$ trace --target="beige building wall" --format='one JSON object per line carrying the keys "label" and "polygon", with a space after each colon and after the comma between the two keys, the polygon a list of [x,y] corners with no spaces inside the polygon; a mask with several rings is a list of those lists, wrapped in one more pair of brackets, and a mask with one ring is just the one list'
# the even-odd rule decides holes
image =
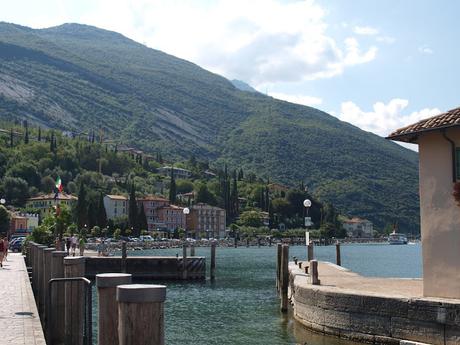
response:
{"label": "beige building wall", "polygon": [[[419,145],[420,173],[420,197],[422,248],[423,254],[423,290],[424,296],[433,297],[460,298],[460,208],[452,195],[453,190],[452,169],[452,156],[451,145],[442,135],[441,131],[434,131],[420,136],[418,141]],[[452,128],[446,131],[446,135],[455,141],[456,145],[460,147],[460,129]]]}

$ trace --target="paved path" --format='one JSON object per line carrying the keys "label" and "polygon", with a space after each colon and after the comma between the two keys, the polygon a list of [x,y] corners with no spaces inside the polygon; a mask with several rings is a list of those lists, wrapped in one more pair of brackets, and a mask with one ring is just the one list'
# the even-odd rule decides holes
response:
{"label": "paved path", "polygon": [[[8,253],[8,261],[3,263],[3,268],[0,268],[0,344],[25,345],[46,345],[31,286],[23,257],[18,253]],[[24,316],[16,313],[33,313]]]}
{"label": "paved path", "polygon": [[[321,288],[336,290],[358,294],[372,295],[401,298],[422,298],[423,294],[422,279],[392,278],[383,278],[365,277],[351,271],[330,263],[324,262],[318,262],[318,273],[321,284]],[[290,263],[290,270],[295,269],[298,273],[302,272],[292,263]],[[304,284],[308,284],[306,278]],[[302,265],[305,266],[305,261]]]}

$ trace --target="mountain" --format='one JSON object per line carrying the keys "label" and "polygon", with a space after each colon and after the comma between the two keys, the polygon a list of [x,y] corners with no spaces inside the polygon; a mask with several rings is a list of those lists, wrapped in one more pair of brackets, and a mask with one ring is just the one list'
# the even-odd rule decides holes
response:
{"label": "mountain", "polygon": [[245,172],[255,172],[258,176],[289,185],[299,185],[303,180],[311,191],[323,200],[330,201],[343,212],[371,219],[380,227],[398,220],[402,231],[417,231],[419,226],[418,205],[418,154],[362,130],[314,108],[293,104],[253,92],[242,91],[225,78],[209,72],[194,64],[140,44],[117,33],[79,24],[66,24],[56,27],[37,30],[13,24],[0,23],[0,117],[6,120],[27,119],[32,123],[72,131],[102,129],[105,136],[150,152],[161,151],[164,157],[188,159],[192,156],[208,159],[214,166],[226,163],[231,167],[243,167]]}
{"label": "mountain", "polygon": [[236,79],[232,79],[231,82],[236,88],[242,91],[254,92],[258,92],[257,90],[252,87],[248,84],[242,81]]}

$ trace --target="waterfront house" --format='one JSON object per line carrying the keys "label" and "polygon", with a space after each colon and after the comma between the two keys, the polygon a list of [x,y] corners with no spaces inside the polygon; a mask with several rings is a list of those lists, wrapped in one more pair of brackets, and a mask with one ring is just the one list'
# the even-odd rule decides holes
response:
{"label": "waterfront house", "polygon": [[28,235],[32,232],[34,228],[38,227],[39,219],[39,215],[37,214],[10,212],[10,223],[9,236],[16,234],[24,235]]}
{"label": "waterfront house", "polygon": [[128,197],[121,195],[106,195],[103,200],[105,211],[106,211],[107,219],[113,219],[124,216],[127,216],[128,212]]}
{"label": "waterfront house", "polygon": [[423,263],[423,290],[424,296],[437,297],[460,298],[460,155],[460,107],[418,122],[397,130],[389,135],[389,139],[403,142],[419,144],[419,180],[421,228]]}
{"label": "waterfront house", "polygon": [[165,230],[165,224],[158,218],[157,210],[162,207],[169,205],[169,200],[161,196],[153,195],[149,195],[142,198],[138,198],[137,201],[139,207],[144,207],[144,211],[147,219],[148,231],[153,231],[159,229]]}
{"label": "waterfront house", "polygon": [[62,205],[66,205],[69,209],[73,207],[77,202],[78,198],[72,195],[65,193],[58,193],[57,196],[54,192],[50,194],[46,194],[35,197],[30,198],[27,200],[26,207],[30,209],[34,209],[38,210],[40,215],[41,219],[45,218],[48,215],[55,212],[55,206],[59,204]]}
{"label": "waterfront house", "polygon": [[186,228],[186,216],[183,211],[185,208],[174,205],[166,205],[156,209],[156,215],[155,217],[158,223],[160,228],[164,228],[170,233],[177,229],[181,228],[185,230]]}
{"label": "waterfront house", "polygon": [[187,232],[190,232],[192,237],[198,238],[204,236],[214,238],[225,238],[226,220],[226,215],[225,210],[218,207],[208,205],[204,203],[197,203],[190,208],[190,212],[187,216]]}
{"label": "waterfront house", "polygon": [[343,222],[343,227],[346,232],[348,237],[363,238],[369,238],[373,236],[373,223],[366,219],[362,219],[357,217],[353,217],[352,219],[347,220]]}

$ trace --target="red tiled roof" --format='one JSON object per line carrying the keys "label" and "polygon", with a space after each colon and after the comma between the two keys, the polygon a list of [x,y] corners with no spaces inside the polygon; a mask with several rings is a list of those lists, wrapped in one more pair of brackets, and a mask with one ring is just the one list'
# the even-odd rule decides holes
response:
{"label": "red tiled roof", "polygon": [[399,129],[390,134],[387,138],[388,139],[406,142],[414,142],[416,139],[419,133],[429,131],[452,127],[456,126],[460,126],[460,107],[459,107],[433,117],[420,121],[416,123]]}
{"label": "red tiled roof", "polygon": [[137,201],[161,201],[170,202],[168,201],[170,200],[163,197],[154,195],[150,195],[142,198],[138,198]]}
{"label": "red tiled roof", "polygon": [[[54,200],[55,196],[54,192],[50,194],[42,195],[35,197],[29,198],[28,201],[39,200]],[[64,193],[58,193],[58,198],[57,196],[56,200],[78,200],[78,198],[72,195]]]}

